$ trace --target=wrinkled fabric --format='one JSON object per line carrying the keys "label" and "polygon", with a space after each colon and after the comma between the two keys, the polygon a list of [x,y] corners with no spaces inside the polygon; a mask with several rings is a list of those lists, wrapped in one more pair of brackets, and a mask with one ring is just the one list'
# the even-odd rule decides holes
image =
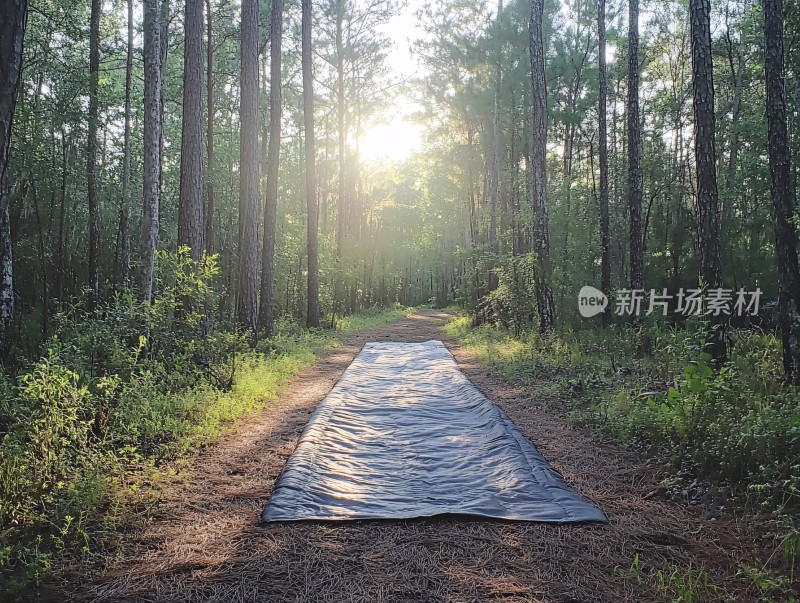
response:
{"label": "wrinkled fabric", "polygon": [[577,495],[512,423],[508,416],[475,388],[457,366],[452,355],[439,340],[422,343],[367,343],[312,415],[295,450],[287,462],[262,515],[262,521],[397,519],[453,514],[542,522],[606,522],[603,512]]}

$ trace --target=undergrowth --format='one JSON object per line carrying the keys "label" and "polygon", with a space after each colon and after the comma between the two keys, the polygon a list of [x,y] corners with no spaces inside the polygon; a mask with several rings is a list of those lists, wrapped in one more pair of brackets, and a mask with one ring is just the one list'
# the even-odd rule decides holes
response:
{"label": "undergrowth", "polygon": [[[565,413],[572,423],[590,428],[666,465],[671,473],[664,485],[686,495],[689,484],[708,484],[704,503],[730,505],[732,501],[754,513],[770,513],[779,518],[783,535],[776,534],[778,545],[770,562],[793,579],[800,543],[797,527],[800,511],[800,388],[782,383],[780,343],[773,334],[741,330],[732,332],[729,362],[719,371],[712,368],[705,346],[706,326],[701,323],[672,327],[654,324],[577,330],[565,329],[544,335],[532,330],[473,325],[472,318],[461,316],[445,326],[447,334],[458,339],[505,379],[530,386],[538,403]],[[663,579],[672,579],[668,568],[661,571]]]}
{"label": "undergrowth", "polygon": [[89,313],[83,300],[57,316],[58,325],[41,358],[26,364],[16,375],[0,374],[0,600],[36,599],[38,585],[66,559],[84,558],[107,546],[116,536],[130,505],[152,504],[159,480],[174,471],[174,462],[221,437],[237,419],[262,408],[275,399],[282,384],[296,372],[311,364],[322,349],[337,345],[340,335],[383,324],[408,312],[402,307],[371,311],[340,320],[338,332],[305,329],[288,322],[280,323],[277,335],[252,347],[248,336],[212,322],[200,308],[216,307],[216,293],[208,286],[217,272],[214,257],[194,263],[185,252],[159,255],[160,292],[154,305],[140,303],[130,293],[120,293],[112,303]]}
{"label": "undergrowth", "polygon": [[630,567],[626,569],[617,568],[617,574],[627,580],[649,588],[663,601],[670,603],[706,603],[719,600],[717,596],[717,588],[709,584],[709,575],[704,569],[691,567],[684,569],[670,563],[665,563],[663,568],[646,568],[641,562],[637,553]]}

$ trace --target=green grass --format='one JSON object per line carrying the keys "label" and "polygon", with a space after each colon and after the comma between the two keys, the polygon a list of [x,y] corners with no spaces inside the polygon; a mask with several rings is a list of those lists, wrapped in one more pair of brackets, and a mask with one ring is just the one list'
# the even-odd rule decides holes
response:
{"label": "green grass", "polygon": [[664,568],[657,568],[647,571],[641,566],[639,554],[636,554],[631,567],[625,570],[617,568],[618,575],[623,578],[639,585],[648,587],[665,603],[703,603],[720,600],[716,595],[717,589],[709,584],[709,575],[704,569],[682,568],[670,563],[665,563]]}
{"label": "green grass", "polygon": [[311,365],[324,350],[337,346],[341,338],[360,331],[376,328],[410,314],[414,308],[398,307],[380,308],[345,317],[339,321],[336,332],[324,331],[310,332],[304,331],[291,335],[279,335],[267,343],[271,349],[269,354],[257,353],[245,354],[232,387],[228,392],[206,387],[187,393],[189,405],[194,411],[182,448],[188,450],[214,441],[224,434],[231,423],[244,416],[264,408],[277,397],[282,386],[295,374]]}
{"label": "green grass", "polygon": [[[544,335],[534,332],[524,332],[518,337],[505,330],[485,325],[473,327],[471,317],[461,316],[451,320],[444,328],[448,335],[457,339],[474,351],[482,362],[490,366],[505,378],[518,383],[531,383],[540,381],[543,377],[552,378],[560,377],[569,378],[574,373],[581,373],[587,376],[611,371],[615,366],[633,359],[635,355],[635,342],[626,342],[622,345],[613,341],[613,334],[598,332],[574,332],[568,331]],[[635,366],[639,371],[644,366]]]}
{"label": "green grass", "polygon": [[398,318],[406,316],[413,312],[413,308],[409,308],[398,305],[388,308],[377,308],[369,310],[353,315],[340,318],[337,324],[337,329],[340,333],[345,335],[357,331],[378,327]]}

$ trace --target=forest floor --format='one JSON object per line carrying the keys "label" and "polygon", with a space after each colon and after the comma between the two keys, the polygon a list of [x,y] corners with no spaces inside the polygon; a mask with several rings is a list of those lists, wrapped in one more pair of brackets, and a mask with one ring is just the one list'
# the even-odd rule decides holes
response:
{"label": "forest floor", "polygon": [[[350,336],[293,379],[268,409],[243,421],[230,435],[197,455],[160,494],[160,502],[137,520],[134,516],[117,552],[89,567],[81,566],[59,585],[61,601],[191,601],[450,602],[487,601],[560,603],[680,601],[759,601],[753,574],[740,568],[755,556],[755,521],[736,518],[708,519],[701,508],[658,499],[657,493],[665,476],[658,463],[647,463],[586,431],[571,429],[563,416],[536,403],[547,388],[511,386],[480,365],[472,352],[446,337],[441,329],[449,314],[421,309],[406,318]],[[423,341],[442,339],[456,358],[460,368],[484,394],[501,406],[573,488],[607,512],[609,525],[553,525],[443,517],[403,521],[312,522],[258,525],[259,516],[281,471],[314,407],[329,391],[366,341]]]}

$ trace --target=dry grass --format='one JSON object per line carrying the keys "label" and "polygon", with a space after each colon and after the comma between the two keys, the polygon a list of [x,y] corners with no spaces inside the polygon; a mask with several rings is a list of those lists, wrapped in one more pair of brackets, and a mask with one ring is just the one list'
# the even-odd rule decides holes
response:
{"label": "dry grass", "polygon": [[59,587],[65,600],[118,601],[194,601],[447,602],[486,601],[559,603],[642,602],[663,600],[651,579],[639,581],[621,576],[638,553],[643,574],[668,565],[688,573],[703,568],[712,585],[697,601],[755,601],[755,592],[737,576],[737,561],[752,555],[747,526],[731,520],[707,521],[700,510],[644,497],[663,479],[657,470],[610,445],[599,443],[588,433],[569,429],[563,419],[536,406],[536,391],[511,386],[494,378],[467,350],[446,341],[459,364],[475,385],[503,408],[546,457],[582,495],[599,504],[609,516],[610,525],[561,526],[446,517],[411,521],[329,522],[257,525],[259,514],[310,413],[367,340],[422,341],[441,337],[442,313],[426,311],[354,336],[294,378],[274,405],[198,456],[168,490],[153,514],[128,536],[118,559],[93,568],[82,568]]}

